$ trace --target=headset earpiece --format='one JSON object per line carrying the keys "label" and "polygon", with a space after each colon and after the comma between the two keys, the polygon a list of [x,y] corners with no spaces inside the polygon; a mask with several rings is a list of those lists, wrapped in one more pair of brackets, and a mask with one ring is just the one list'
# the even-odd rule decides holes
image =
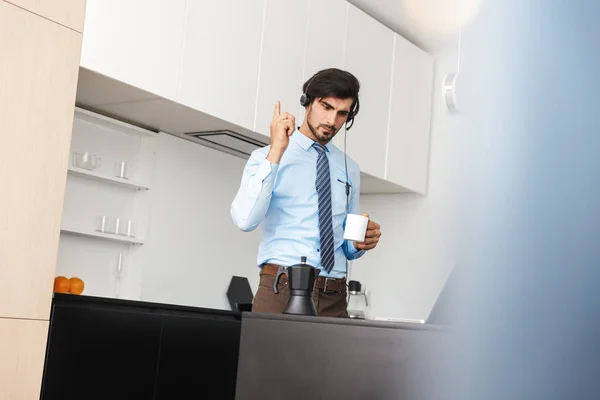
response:
{"label": "headset earpiece", "polygon": [[309,80],[304,91],[301,96],[300,100],[300,104],[304,107],[307,107],[310,103],[310,96],[309,98],[308,93],[310,86],[312,82],[319,74],[317,73]]}
{"label": "headset earpiece", "polygon": [[354,103],[351,110],[348,115],[346,122],[346,130],[349,130],[353,125],[354,121],[354,117],[357,110],[359,106],[358,102],[358,98],[355,104]]}
{"label": "headset earpiece", "polygon": [[[303,107],[307,107],[308,106],[310,102],[309,103],[309,98],[306,92],[305,92],[301,94],[300,103]],[[308,90],[308,85],[307,88]]]}

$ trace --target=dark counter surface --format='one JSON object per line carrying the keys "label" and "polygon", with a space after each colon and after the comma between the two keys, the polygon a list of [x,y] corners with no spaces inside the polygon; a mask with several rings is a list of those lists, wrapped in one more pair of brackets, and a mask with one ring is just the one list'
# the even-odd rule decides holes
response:
{"label": "dark counter surface", "polygon": [[342,325],[353,326],[398,329],[426,331],[438,331],[443,332],[447,330],[447,326],[415,323],[373,320],[365,320],[344,318],[320,317],[265,313],[242,312],[243,319],[254,319],[271,320],[290,321],[310,323]]}
{"label": "dark counter surface", "polygon": [[243,400],[343,399],[370,400],[448,400],[444,382],[452,381],[453,353],[452,336],[445,327],[415,323],[409,323],[254,313],[243,313],[238,366],[236,400]]}
{"label": "dark counter surface", "polygon": [[310,323],[329,324],[397,329],[432,331],[446,331],[448,326],[427,324],[403,322],[341,318],[290,315],[282,314],[243,312],[182,305],[152,302],[137,300],[108,298],[92,296],[63,294],[54,293],[54,304],[79,304],[89,306],[108,307],[112,308],[127,307],[128,310],[136,309],[152,312],[167,313],[171,312],[176,313],[187,313],[216,315],[240,317],[254,319],[293,321]]}
{"label": "dark counter surface", "polygon": [[201,307],[152,302],[139,300],[121,299],[82,295],[77,295],[54,293],[53,304],[78,305],[105,307],[113,308],[124,307],[128,309],[137,309],[146,311],[166,313],[170,312],[179,313],[183,312],[188,313],[204,314],[241,317],[242,313],[234,311],[206,308]]}

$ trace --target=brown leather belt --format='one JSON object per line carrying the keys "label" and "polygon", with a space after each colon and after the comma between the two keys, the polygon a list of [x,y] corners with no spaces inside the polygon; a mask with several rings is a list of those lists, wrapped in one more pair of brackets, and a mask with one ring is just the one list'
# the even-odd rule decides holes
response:
{"label": "brown leather belt", "polygon": [[[315,283],[315,288],[322,290],[327,293],[330,292],[342,292],[346,287],[346,279],[344,278],[339,279],[319,276]],[[276,276],[280,266],[273,264],[266,263],[262,265],[261,271],[267,275]]]}

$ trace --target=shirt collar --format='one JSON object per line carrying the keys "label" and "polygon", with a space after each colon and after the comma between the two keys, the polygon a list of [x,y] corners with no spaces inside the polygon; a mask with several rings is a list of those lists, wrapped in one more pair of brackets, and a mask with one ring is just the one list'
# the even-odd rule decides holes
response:
{"label": "shirt collar", "polygon": [[[292,137],[296,137],[296,140],[299,145],[306,151],[308,151],[312,146],[312,145],[316,142],[306,136],[301,132],[300,131],[298,126],[296,130],[292,136]],[[327,150],[327,151],[331,153],[333,144],[332,144],[330,140],[325,146]]]}

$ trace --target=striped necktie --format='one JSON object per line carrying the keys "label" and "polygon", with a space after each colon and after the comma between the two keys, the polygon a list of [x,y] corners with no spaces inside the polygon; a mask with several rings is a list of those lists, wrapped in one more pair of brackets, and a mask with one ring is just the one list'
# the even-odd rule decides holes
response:
{"label": "striped necktie", "polygon": [[321,264],[326,271],[330,273],[334,265],[334,243],[332,217],[331,190],[330,170],[325,146],[318,143],[312,144],[318,153],[318,157],[316,165],[316,186],[318,197],[318,211],[320,238],[320,244]]}

